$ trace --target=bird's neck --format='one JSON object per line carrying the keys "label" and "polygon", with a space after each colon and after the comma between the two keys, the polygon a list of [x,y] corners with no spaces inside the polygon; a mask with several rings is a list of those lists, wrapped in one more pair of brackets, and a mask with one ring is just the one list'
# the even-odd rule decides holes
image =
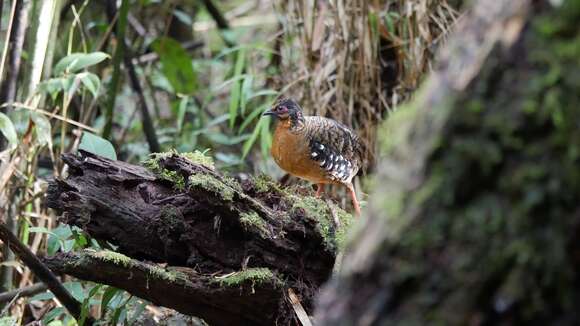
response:
{"label": "bird's neck", "polygon": [[298,113],[294,115],[292,115],[287,119],[286,120],[286,124],[285,126],[291,131],[296,132],[294,131],[299,131],[303,129],[305,125],[305,121],[304,117],[302,113]]}

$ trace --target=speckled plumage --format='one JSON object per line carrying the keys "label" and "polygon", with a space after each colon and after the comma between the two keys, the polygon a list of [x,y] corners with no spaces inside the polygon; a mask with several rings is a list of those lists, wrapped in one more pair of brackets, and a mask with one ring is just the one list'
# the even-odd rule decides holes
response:
{"label": "speckled plumage", "polygon": [[310,158],[318,163],[326,172],[328,179],[335,182],[346,183],[351,183],[353,178],[358,172],[361,166],[362,156],[362,145],[357,135],[351,130],[336,121],[327,118],[315,116],[307,116],[304,123],[305,131],[305,137],[309,143],[310,153]]}
{"label": "speckled plumage", "polygon": [[277,164],[284,170],[293,175],[318,184],[320,191],[323,184],[345,184],[351,192],[357,213],[359,209],[352,183],[354,177],[360,169],[362,164],[363,146],[358,136],[349,128],[334,120],[318,116],[303,116],[300,106],[291,99],[282,99],[275,103],[272,109],[263,114],[268,115],[275,115],[278,119],[274,133],[271,153]]}

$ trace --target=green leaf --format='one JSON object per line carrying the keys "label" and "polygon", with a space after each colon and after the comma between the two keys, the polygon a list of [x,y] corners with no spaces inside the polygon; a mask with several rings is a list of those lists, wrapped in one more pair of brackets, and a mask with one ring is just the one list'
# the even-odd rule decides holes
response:
{"label": "green leaf", "polygon": [[275,95],[277,96],[280,93],[277,91],[269,89],[265,89],[254,93],[246,99],[249,100],[258,97],[262,96]]}
{"label": "green leaf", "polygon": [[109,286],[104,292],[102,297],[101,304],[101,316],[105,316],[109,303],[114,296],[118,293],[120,292],[120,290],[114,287]]}
{"label": "green leaf", "polygon": [[86,298],[86,294],[80,282],[66,282],[62,284],[71,294],[77,301],[82,302]]}
{"label": "green leaf", "polygon": [[177,123],[177,127],[178,133],[181,133],[181,131],[183,127],[184,120],[188,105],[189,100],[189,96],[185,96],[180,99],[180,100],[178,108]]}
{"label": "green leaf", "polygon": [[54,296],[52,293],[52,292],[47,291],[42,293],[37,294],[27,300],[30,302],[33,301],[43,301],[52,299]]}
{"label": "green leaf", "polygon": [[35,125],[36,129],[37,140],[40,145],[43,146],[48,144],[52,148],[52,139],[51,126],[50,122],[44,115],[34,112],[31,113],[31,118]]}
{"label": "green leaf", "polygon": [[130,319],[129,318],[129,323],[130,325],[134,325],[145,309],[147,305],[145,302],[139,301],[136,304],[135,308],[133,309],[133,313]]}
{"label": "green leaf", "polygon": [[271,135],[269,131],[270,119],[262,119],[265,121],[260,132],[260,142],[262,154],[265,156],[268,154],[268,150],[271,146],[272,140]]}
{"label": "green leaf", "polygon": [[245,158],[256,141],[262,130],[264,128],[266,129],[265,132],[268,132],[269,120],[267,119],[261,119],[255,127],[251,137],[244,143],[243,148],[243,152],[242,157]]}
{"label": "green leaf", "polygon": [[162,37],[155,40],[151,45],[154,51],[159,55],[162,66],[162,71],[171,84],[175,91],[182,94],[191,94],[196,90],[197,84],[197,80],[196,75],[193,69],[191,56],[185,51],[179,42],[171,38],[166,37]]}
{"label": "green leaf", "polygon": [[265,111],[265,108],[269,105],[265,104],[257,108],[252,111],[244,120],[240,126],[239,131],[240,133],[245,130],[246,127]]}
{"label": "green leaf", "polygon": [[107,140],[101,137],[96,135],[89,132],[83,131],[83,134],[79,148],[80,149],[114,160],[118,159],[117,158],[114,148],[111,143]]}
{"label": "green leaf", "polygon": [[90,291],[88,295],[83,301],[81,309],[81,314],[79,320],[79,325],[84,325],[86,319],[89,314],[90,304],[90,300],[104,285],[100,284],[95,286],[90,290]]}
{"label": "green leaf", "polygon": [[3,113],[0,112],[0,130],[4,136],[8,141],[10,146],[9,147],[11,150],[16,148],[18,143],[17,134],[14,126],[12,122],[8,116]]}
{"label": "green leaf", "polygon": [[16,324],[17,318],[12,316],[8,316],[6,317],[0,317],[0,326],[16,326]]}
{"label": "green leaf", "polygon": [[53,101],[57,99],[56,98],[60,92],[64,90],[65,80],[65,78],[61,77],[57,78],[52,78],[42,82],[38,85],[38,91],[42,93],[50,95]]}
{"label": "green leaf", "polygon": [[100,89],[100,80],[98,76],[92,73],[86,72],[77,75],[77,78],[80,78],[80,80],[87,90],[89,90],[93,96],[93,97],[97,97]]}
{"label": "green leaf", "polygon": [[51,231],[44,227],[30,227],[28,231],[31,233],[42,233],[51,235],[57,237],[57,235]]}
{"label": "green leaf", "polygon": [[[65,313],[65,311],[63,307],[56,307],[47,313],[42,319],[42,323],[45,324],[49,324],[46,326],[51,326],[62,325],[62,322],[59,320],[55,320],[56,318]],[[59,325],[58,321],[59,322],[61,323]],[[53,325],[53,321],[54,319],[54,323]]]}
{"label": "green leaf", "polygon": [[243,81],[241,88],[241,101],[240,99],[241,109],[242,115],[245,115],[246,110],[246,106],[252,94],[253,76],[249,74]]}
{"label": "green leaf", "polygon": [[60,75],[66,72],[73,73],[85,68],[92,66],[101,62],[110,57],[109,55],[103,52],[95,52],[91,53],[73,53],[61,59],[57,64],[54,69],[54,75]]}
{"label": "green leaf", "polygon": [[63,322],[60,320],[55,320],[51,321],[48,325],[47,323],[47,326],[64,326]]}
{"label": "green leaf", "polygon": [[246,140],[251,136],[247,134],[246,134],[238,136],[231,136],[215,132],[217,133],[207,133],[205,136],[209,138],[211,142],[224,145],[234,145]]}

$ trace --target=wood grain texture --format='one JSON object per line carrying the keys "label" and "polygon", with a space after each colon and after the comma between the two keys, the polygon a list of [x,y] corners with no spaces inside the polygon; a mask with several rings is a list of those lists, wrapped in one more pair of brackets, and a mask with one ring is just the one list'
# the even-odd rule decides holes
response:
{"label": "wood grain texture", "polygon": [[[331,274],[336,254],[336,245],[329,246],[334,233],[331,214],[324,202],[314,210],[304,209],[305,205],[297,205],[306,197],[280,189],[273,183],[268,184],[250,180],[240,183],[204,165],[195,163],[174,153],[158,160],[159,168],[174,177],[174,182],[154,173],[145,168],[119,161],[112,161],[83,151],[79,154],[64,154],[63,159],[69,167],[69,177],[51,182],[48,192],[47,204],[61,214],[61,221],[81,228],[92,237],[119,246],[116,250],[134,260],[161,263],[195,272],[187,273],[186,281],[196,284],[195,291],[185,286],[181,291],[179,286],[159,280],[154,286],[130,268],[124,269],[82,254],[61,255],[47,259],[55,269],[78,277],[120,287],[142,297],[182,312],[211,320],[213,325],[231,325],[232,320],[239,320],[241,324],[268,325],[277,322],[283,325],[291,322],[295,317],[285,295],[288,287],[294,289],[307,311],[312,312],[314,295]],[[278,287],[255,288],[256,292],[244,291],[215,292],[215,286],[199,281],[239,272],[249,268],[266,268],[285,285]]]}

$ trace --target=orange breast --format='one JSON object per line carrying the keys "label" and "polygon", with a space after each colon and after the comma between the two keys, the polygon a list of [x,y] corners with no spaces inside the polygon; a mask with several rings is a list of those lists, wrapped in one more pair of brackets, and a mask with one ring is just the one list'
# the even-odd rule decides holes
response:
{"label": "orange breast", "polygon": [[314,160],[310,159],[310,151],[308,141],[302,134],[291,132],[289,128],[289,121],[279,121],[274,133],[271,153],[276,163],[284,170],[293,175],[310,181],[316,183],[331,183],[332,181],[328,179],[325,172]]}

